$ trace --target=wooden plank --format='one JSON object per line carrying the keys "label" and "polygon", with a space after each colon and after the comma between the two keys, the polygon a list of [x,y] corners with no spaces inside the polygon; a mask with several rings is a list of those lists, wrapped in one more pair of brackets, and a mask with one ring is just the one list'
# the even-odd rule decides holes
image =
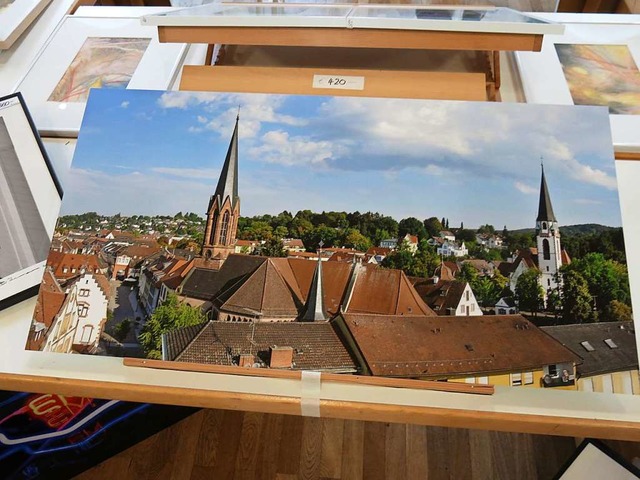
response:
{"label": "wooden plank", "polygon": [[[320,404],[321,416],[342,419],[404,423],[410,422],[417,425],[428,425],[564,436],[636,441],[640,441],[640,422],[623,421],[491,411],[420,406],[397,405],[321,399]],[[300,415],[301,408],[299,398],[281,396],[150,385],[133,385],[122,382],[110,382],[17,374],[0,373],[0,389],[18,391],[98,398],[150,403],[294,415]]]}
{"label": "wooden plank", "polygon": [[[433,390],[460,393],[469,393],[489,395],[493,394],[495,388],[491,385],[441,382],[422,380],[400,379],[392,378],[337,374],[326,373],[322,372],[321,380],[326,382],[353,383],[357,384],[426,390]],[[243,368],[232,366],[212,365],[133,358],[123,358],[123,364],[127,366],[158,369],[247,376],[301,380],[301,372],[292,370],[261,369]]]}
{"label": "wooden plank", "polygon": [[365,423],[351,420],[344,421],[341,480],[363,480],[364,450],[364,429]]}
{"label": "wooden plank", "polygon": [[640,152],[619,151],[615,151],[615,159],[617,160],[621,160],[640,161]]}
{"label": "wooden plank", "polygon": [[[224,91],[260,93],[303,94],[341,96],[370,96],[379,97],[482,101],[486,101],[485,77],[483,73],[435,72],[366,70],[299,68],[265,67],[206,66],[184,66],[181,77],[180,90],[193,91]],[[315,75],[338,75],[361,76],[365,78],[364,90],[347,90],[312,88],[313,77]]]}
{"label": "wooden plank", "polygon": [[194,43],[240,45],[264,45],[330,47],[379,48],[422,49],[447,50],[462,50],[539,51],[542,41],[542,35],[538,34],[491,33],[481,32],[420,31],[412,30],[321,28],[252,27],[158,26],[159,41],[165,43]]}
{"label": "wooden plank", "polygon": [[414,479],[426,479],[428,476],[428,458],[427,427],[420,425],[415,425],[409,424],[407,427],[406,450],[406,462],[407,478]]}
{"label": "wooden plank", "polygon": [[322,424],[322,448],[320,468],[320,476],[324,478],[338,479],[342,479],[342,455],[343,449],[344,427],[345,421],[341,419],[323,419]]}
{"label": "wooden plank", "polygon": [[379,422],[370,422],[365,424],[364,429],[363,464],[363,478],[367,480],[385,480],[386,464],[386,424]]}

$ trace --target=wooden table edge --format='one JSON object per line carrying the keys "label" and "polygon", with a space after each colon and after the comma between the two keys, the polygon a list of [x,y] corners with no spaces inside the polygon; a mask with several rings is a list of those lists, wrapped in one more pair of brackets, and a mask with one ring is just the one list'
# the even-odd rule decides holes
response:
{"label": "wooden table edge", "polygon": [[[455,428],[477,429],[535,434],[582,437],[631,441],[640,441],[640,422],[636,422],[517,413],[458,409],[424,406],[409,406],[321,399],[320,404],[321,417],[396,423],[404,423]],[[110,382],[2,373],[0,377],[0,388],[5,390],[64,395],[170,405],[257,412],[273,414],[302,415],[300,398],[292,397],[173,387],[164,387],[149,385],[135,385],[119,382]]]}

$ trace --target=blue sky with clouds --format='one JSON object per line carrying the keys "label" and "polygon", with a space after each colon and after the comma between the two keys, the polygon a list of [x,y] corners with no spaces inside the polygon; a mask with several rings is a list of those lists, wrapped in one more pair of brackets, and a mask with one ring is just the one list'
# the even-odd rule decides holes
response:
{"label": "blue sky with clouds", "polygon": [[204,215],[229,143],[237,110],[240,105],[239,155],[241,214],[248,215],[304,210],[377,211],[399,219],[410,216],[422,219],[432,216],[448,217],[452,226],[463,222],[468,228],[488,223],[513,229],[535,226],[542,155],[555,212],[561,224],[593,223],[620,226],[620,217],[607,108],[337,97],[199,93],[93,89],[89,99],[63,203],[62,214],[95,211],[106,214],[172,214],[189,211]]}

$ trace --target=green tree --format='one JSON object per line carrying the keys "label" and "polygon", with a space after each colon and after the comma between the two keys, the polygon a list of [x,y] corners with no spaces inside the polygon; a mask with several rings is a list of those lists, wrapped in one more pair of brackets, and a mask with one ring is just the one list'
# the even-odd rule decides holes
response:
{"label": "green tree", "polygon": [[473,230],[469,229],[461,229],[456,232],[456,240],[460,241],[469,242],[474,242],[476,238],[475,233]]}
{"label": "green tree", "polygon": [[289,232],[287,227],[282,225],[279,225],[274,229],[273,233],[274,237],[278,239],[287,238],[289,234]]}
{"label": "green tree", "polygon": [[360,251],[366,251],[371,245],[371,241],[361,233],[358,229],[352,228],[348,228],[343,231],[341,237],[341,242],[344,247],[350,248],[354,248]]}
{"label": "green tree", "polygon": [[439,232],[445,229],[442,224],[436,217],[430,217],[424,221],[424,225],[427,232],[428,237],[439,236]]}
{"label": "green tree", "polygon": [[462,281],[468,282],[472,286],[478,277],[478,270],[469,263],[462,263],[460,269],[459,273],[456,275],[456,279]]}
{"label": "green tree", "polygon": [[406,273],[409,275],[425,278],[430,277],[434,274],[436,269],[440,264],[440,259],[436,252],[435,248],[429,245],[426,240],[421,240],[418,246],[417,252],[413,256],[413,261],[410,270]]}
{"label": "green tree", "polygon": [[612,300],[604,309],[602,315],[599,320],[606,322],[619,321],[633,321],[632,311],[631,307],[617,300]]}
{"label": "green tree", "polygon": [[414,217],[410,217],[403,219],[399,222],[398,233],[399,238],[403,238],[407,233],[409,234],[418,236],[419,240],[427,238],[427,231],[423,223]]}
{"label": "green tree", "polygon": [[563,275],[562,290],[562,305],[563,321],[568,324],[579,323],[586,323],[598,321],[592,306],[592,298],[589,291],[588,284],[584,277],[576,271],[568,271]]}
{"label": "green tree", "polygon": [[162,355],[162,335],[168,332],[179,328],[191,326],[203,323],[206,319],[204,315],[199,309],[191,307],[188,304],[179,302],[178,298],[175,294],[170,293],[167,298],[153,313],[144,326],[139,338],[142,347],[148,359],[149,358],[160,359]]}
{"label": "green tree", "polygon": [[595,298],[596,307],[602,310],[613,300],[618,300],[630,306],[630,295],[627,269],[625,265],[619,263],[611,260],[607,260],[603,254],[599,253],[588,253],[584,257],[575,260],[563,269],[566,271],[574,271],[579,273],[587,283],[590,294]]}
{"label": "green tree", "polygon": [[485,224],[478,228],[477,233],[484,234],[494,234],[495,230],[494,226],[489,224]]}
{"label": "green tree", "polygon": [[269,257],[285,257],[288,255],[284,249],[283,242],[281,239],[273,237],[267,240],[261,249],[261,255]]}
{"label": "green tree", "polygon": [[520,275],[516,283],[515,296],[519,310],[531,311],[535,317],[538,311],[540,311],[543,304],[544,295],[544,291],[539,282],[540,272],[534,269],[529,269]]}
{"label": "green tree", "polygon": [[114,328],[113,333],[114,336],[118,341],[123,342],[129,333],[131,329],[131,320],[127,318],[118,323]]}
{"label": "green tree", "polygon": [[399,248],[383,259],[381,266],[385,268],[400,269],[406,273],[412,271],[414,264],[414,257],[407,244],[404,241],[399,247]]}

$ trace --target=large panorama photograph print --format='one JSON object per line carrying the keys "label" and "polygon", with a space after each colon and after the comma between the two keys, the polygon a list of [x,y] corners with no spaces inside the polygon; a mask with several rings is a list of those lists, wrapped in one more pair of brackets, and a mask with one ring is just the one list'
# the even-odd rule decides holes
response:
{"label": "large panorama photograph print", "polygon": [[336,97],[202,93],[93,89],[90,95],[26,348],[74,354],[123,356],[258,369],[288,369],[539,388],[575,389],[631,393],[639,389],[631,303],[607,108]]}

